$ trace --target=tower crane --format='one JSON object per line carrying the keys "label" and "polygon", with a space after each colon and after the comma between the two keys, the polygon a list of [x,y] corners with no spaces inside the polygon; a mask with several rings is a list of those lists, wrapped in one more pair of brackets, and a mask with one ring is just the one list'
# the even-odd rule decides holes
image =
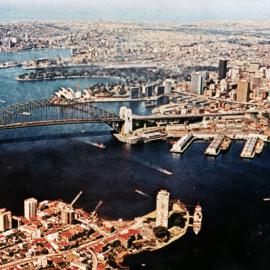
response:
{"label": "tower crane", "polygon": [[73,206],[82,194],[84,192],[82,191],[81,190],[73,200],[70,205],[72,208]]}
{"label": "tower crane", "polygon": [[99,200],[99,202],[92,213],[91,214],[91,218],[95,217],[96,214],[99,209],[103,203],[102,199],[100,202]]}

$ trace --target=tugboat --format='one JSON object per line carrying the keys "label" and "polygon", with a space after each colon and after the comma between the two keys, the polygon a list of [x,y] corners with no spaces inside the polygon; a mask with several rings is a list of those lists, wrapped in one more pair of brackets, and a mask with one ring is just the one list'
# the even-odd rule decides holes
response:
{"label": "tugboat", "polygon": [[196,207],[195,207],[193,219],[193,230],[196,235],[200,232],[201,228],[202,220],[202,208],[198,203]]}

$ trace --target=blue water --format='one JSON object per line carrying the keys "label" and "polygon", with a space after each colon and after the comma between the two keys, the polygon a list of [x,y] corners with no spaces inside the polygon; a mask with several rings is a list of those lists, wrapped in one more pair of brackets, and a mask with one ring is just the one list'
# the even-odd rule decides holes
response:
{"label": "blue water", "polygon": [[[175,270],[182,269],[188,270],[199,269],[227,270],[270,269],[270,228],[269,224],[270,203],[261,201],[265,197],[270,197],[270,147],[266,146],[261,156],[249,161],[239,158],[244,142],[234,142],[230,150],[214,159],[207,157],[203,154],[208,142],[196,142],[182,155],[173,155],[169,152],[170,146],[168,142],[158,142],[149,144],[130,146],[116,141],[111,135],[107,126],[103,124],[88,124],[53,127],[42,127],[0,132],[0,208],[5,207],[17,214],[22,214],[24,198],[34,196],[40,200],[61,198],[70,202],[79,190],[83,189],[84,193],[77,205],[91,211],[99,200],[103,200],[104,204],[100,210],[100,216],[111,218],[132,218],[146,213],[155,207],[155,193],[162,188],[169,189],[172,197],[181,199],[192,210],[196,203],[200,202],[203,208],[203,227],[199,235],[195,236],[191,230],[183,238],[161,251],[133,256],[125,260],[131,269]],[[0,98],[6,101],[1,106],[25,100],[48,97],[61,85],[75,87],[78,83],[82,86],[96,83],[96,79],[22,83],[16,82],[13,77],[22,70],[14,69],[0,70]],[[145,104],[135,103],[125,103],[137,113],[146,113]],[[104,142],[108,148],[100,150],[89,145],[89,141]],[[117,112],[121,104],[102,104],[105,109]],[[155,167],[160,167],[172,171],[174,175],[168,176],[158,171]],[[134,189],[139,189],[151,196],[146,198],[134,192]],[[147,264],[143,268],[142,263]]]}

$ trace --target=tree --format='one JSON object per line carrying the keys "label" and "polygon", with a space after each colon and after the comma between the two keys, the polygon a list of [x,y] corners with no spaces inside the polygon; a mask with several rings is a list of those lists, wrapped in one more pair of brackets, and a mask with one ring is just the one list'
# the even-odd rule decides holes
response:
{"label": "tree", "polygon": [[169,231],[167,230],[168,229],[162,226],[157,226],[159,227],[155,227],[153,230],[156,237],[161,239],[166,237],[168,239],[170,235]]}

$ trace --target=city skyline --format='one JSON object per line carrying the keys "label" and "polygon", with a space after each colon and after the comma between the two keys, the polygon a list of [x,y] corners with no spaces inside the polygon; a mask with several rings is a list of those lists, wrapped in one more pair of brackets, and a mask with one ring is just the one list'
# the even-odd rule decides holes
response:
{"label": "city skyline", "polygon": [[179,0],[181,1],[171,0],[170,1],[160,0],[156,1],[152,0],[145,2],[141,0],[134,1],[130,0],[110,1],[106,0],[89,2],[84,0],[72,1],[68,1],[64,0],[56,1],[49,0],[41,1],[25,0],[27,1],[11,0],[12,1],[3,0],[0,4],[0,13],[2,21],[43,19],[44,20],[56,19],[85,20],[89,20],[142,21],[172,21],[176,22],[208,20],[268,20],[270,13],[270,5],[269,1],[263,0],[255,1],[253,0],[249,1],[243,0],[235,2],[231,0],[227,1],[207,0],[201,1],[193,0],[187,1]]}

